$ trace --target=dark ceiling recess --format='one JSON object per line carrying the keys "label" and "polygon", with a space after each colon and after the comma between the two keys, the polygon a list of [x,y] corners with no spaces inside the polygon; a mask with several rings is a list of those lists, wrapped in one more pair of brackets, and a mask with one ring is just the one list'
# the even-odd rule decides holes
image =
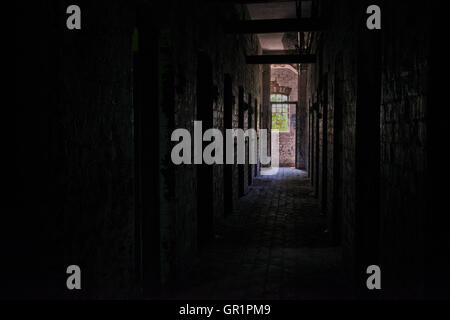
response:
{"label": "dark ceiling recess", "polygon": [[[240,34],[253,34],[257,35],[263,54],[268,55],[300,55],[292,59],[295,61],[313,61],[305,55],[311,54],[310,44],[313,34],[327,29],[327,22],[325,18],[317,13],[318,0],[229,0],[238,3],[245,4],[249,15],[249,19],[245,20],[229,22],[224,26],[226,32]],[[249,61],[268,61],[269,59],[255,60],[251,57]],[[284,57],[283,61],[288,58]]]}
{"label": "dark ceiling recess", "polygon": [[250,64],[284,64],[315,63],[315,57],[311,51],[311,41],[314,33],[322,31],[327,28],[327,23],[325,18],[319,15],[317,10],[318,0],[229,0],[238,3],[245,4],[249,15],[249,20],[231,21],[224,26],[227,33],[246,34],[253,34],[257,35],[263,55],[259,56],[247,56],[246,61]]}

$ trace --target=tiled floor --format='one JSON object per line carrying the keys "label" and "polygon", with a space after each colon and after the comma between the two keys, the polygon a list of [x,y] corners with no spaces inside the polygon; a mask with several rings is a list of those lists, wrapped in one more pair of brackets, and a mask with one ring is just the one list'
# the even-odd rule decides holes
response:
{"label": "tiled floor", "polygon": [[190,274],[187,281],[170,297],[184,299],[329,299],[346,297],[345,282],[341,265],[340,247],[331,247],[326,232],[326,218],[320,215],[317,199],[311,196],[312,191],[305,172],[292,168],[283,168],[275,175],[258,177],[254,182],[247,195],[241,198],[236,212],[229,216],[219,229],[215,241],[202,251],[197,265]]}

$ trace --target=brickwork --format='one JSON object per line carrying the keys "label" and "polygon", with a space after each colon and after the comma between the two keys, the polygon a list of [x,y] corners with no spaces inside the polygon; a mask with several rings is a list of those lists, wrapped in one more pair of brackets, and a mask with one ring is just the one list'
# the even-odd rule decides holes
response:
{"label": "brickwork", "polygon": [[[341,141],[342,155],[340,164],[341,178],[338,185],[343,189],[342,198],[340,203],[341,221],[338,227],[343,236],[340,240],[344,249],[343,254],[350,274],[354,272],[355,264],[355,231],[356,227],[355,212],[355,174],[356,170],[355,153],[356,107],[356,85],[357,27],[356,23],[357,17],[353,19],[347,19],[351,1],[346,1],[349,2],[333,8],[334,15],[331,20],[333,26],[332,31],[325,33],[321,42],[316,42],[314,46],[319,53],[317,63],[309,67],[307,73],[307,99],[312,105],[314,114],[312,116],[314,120],[313,126],[310,130],[313,153],[309,161],[312,167],[312,172],[316,195],[319,199],[323,213],[328,215],[331,222],[332,218],[334,195],[333,155],[334,147],[334,124],[335,78],[339,78],[342,95],[342,124]],[[339,70],[335,70],[340,63]],[[332,227],[330,222],[328,227]]]}
{"label": "brickwork", "polygon": [[[420,11],[427,17],[429,8],[403,3],[385,5],[383,9],[389,18],[384,19],[382,43],[385,50],[373,55],[380,46],[376,34],[365,34],[359,24],[364,18],[353,15],[353,19],[347,19],[352,4],[359,8],[364,6],[347,0],[348,4],[333,7],[332,30],[323,34],[321,40],[313,43],[318,54],[318,62],[307,69],[307,101],[314,105],[314,101],[318,103],[311,116],[313,126],[309,131],[312,143],[309,161],[314,188],[323,212],[328,215],[330,231],[341,235],[345,263],[349,272],[359,278],[367,261],[379,261],[385,269],[391,287],[386,290],[385,295],[418,296],[423,293],[423,283],[416,283],[414,274],[423,273],[424,226],[423,221],[426,210],[426,165],[427,131],[426,127],[427,101],[428,44],[425,40],[429,35],[428,18],[423,19],[413,30],[403,28],[409,19],[420,16]],[[369,101],[363,100],[372,95],[381,97],[379,116],[379,124],[367,118]],[[379,93],[370,82],[377,77],[377,59],[381,59],[381,87]],[[379,136],[379,150],[376,143],[372,148],[373,156],[366,143],[376,140]],[[339,225],[334,225],[336,210],[341,213]],[[379,179],[380,197],[371,198],[371,194],[375,195]],[[401,271],[404,265],[408,265],[408,272]],[[373,74],[368,75],[363,70],[373,70]],[[370,114],[371,118],[376,120],[377,114]],[[314,123],[318,117],[318,131]],[[376,160],[378,150],[381,158]],[[417,47],[418,38],[422,45]],[[408,16],[400,13],[408,11]],[[363,159],[369,155],[369,161]]]}
{"label": "brickwork", "polygon": [[[427,20],[422,20],[407,30],[403,29],[404,24],[430,10],[429,6],[400,3],[396,5],[390,5],[386,8],[393,11],[386,23],[386,28],[383,32],[385,46],[382,76],[381,135],[381,198],[382,240],[383,246],[390,249],[382,251],[382,262],[386,269],[386,276],[392,284],[388,289],[394,294],[418,296],[423,292],[424,283],[415,276],[424,272],[424,235],[425,229],[424,218],[431,208],[427,207],[425,195],[427,191],[427,165],[426,156],[428,141],[427,137],[428,87],[427,76],[429,65],[428,60],[429,50]],[[407,270],[402,269],[402,265],[408,265]],[[421,45],[417,46],[417,40],[421,41]]]}
{"label": "brickwork", "polygon": [[[237,87],[243,86],[245,95],[261,101],[261,66],[245,64],[245,54],[257,54],[261,52],[256,36],[245,35],[231,36],[224,33],[223,24],[224,20],[248,18],[244,5],[190,1],[139,4],[114,1],[79,2],[84,14],[82,31],[69,31],[59,26],[65,26],[67,1],[49,2],[41,7],[23,8],[22,13],[30,17],[36,12],[36,20],[23,19],[20,31],[26,39],[34,27],[28,25],[34,22],[47,30],[46,34],[37,36],[47,47],[37,44],[32,48],[22,42],[23,61],[35,61],[35,68],[47,66],[49,82],[46,78],[33,82],[39,87],[44,105],[51,104],[45,117],[50,133],[41,135],[37,145],[45,146],[35,156],[42,155],[52,179],[48,182],[54,192],[52,208],[42,204],[42,209],[47,215],[45,227],[40,228],[43,248],[38,261],[48,258],[46,265],[60,275],[57,281],[64,278],[64,268],[73,263],[81,265],[88,285],[83,292],[84,297],[110,298],[142,295],[141,236],[141,223],[159,212],[159,239],[160,257],[157,276],[164,285],[181,278],[198,253],[197,232],[197,167],[192,165],[173,165],[169,156],[173,143],[169,139],[174,128],[186,128],[193,134],[193,121],[197,119],[196,79],[199,51],[208,56],[212,64],[211,105],[213,126],[223,130],[224,73],[231,74],[235,99],[233,127],[238,128]],[[145,140],[142,152],[159,155],[159,203],[137,215],[135,170],[136,160],[135,103],[133,95],[136,89],[133,79],[137,70],[133,70],[133,34],[138,23],[137,16],[146,10],[146,23],[157,31],[152,38],[139,29],[137,50],[157,45],[156,95],[143,110],[154,108],[154,116],[159,122],[159,134],[153,135],[154,140]],[[224,218],[223,165],[214,165],[211,185],[214,223]],[[237,165],[233,167],[234,201],[238,199]],[[34,280],[29,282],[45,282],[50,295],[55,294],[55,286],[43,276],[41,280]],[[17,162],[24,181],[32,176],[23,163]],[[30,60],[25,49],[32,53],[42,46],[42,51]],[[18,74],[25,80],[31,68],[18,70]],[[141,123],[144,128],[154,127],[152,123]],[[51,136],[51,149],[46,149]],[[244,129],[248,120],[245,112]],[[249,176],[245,165],[246,182]],[[46,172],[44,167],[35,172]],[[153,90],[146,86],[144,92]],[[151,193],[141,196],[151,198]]]}
{"label": "brickwork", "polygon": [[[171,116],[175,118],[173,128],[184,127],[193,132],[192,121],[196,119],[196,102],[194,93],[196,87],[195,78],[197,62],[195,52],[202,51],[212,62],[212,79],[211,90],[213,95],[212,108],[213,127],[223,130],[231,128],[224,128],[223,108],[224,94],[224,74],[231,74],[234,95],[233,128],[239,128],[239,87],[243,88],[245,104],[248,102],[248,95],[259,99],[261,94],[261,67],[257,65],[245,65],[244,54],[256,54],[261,51],[256,36],[242,35],[231,37],[225,35],[220,21],[231,18],[235,19],[246,14],[244,7],[225,4],[203,4],[196,6],[187,2],[171,13],[176,24],[167,29],[169,39],[183,39],[182,41],[170,42],[167,51],[168,67],[163,71],[162,78],[169,77],[176,85],[174,97],[175,113]],[[173,171],[167,171],[167,176],[162,178],[166,185],[161,188],[172,191],[161,201],[167,205],[167,211],[162,211],[162,233],[163,283],[168,279],[175,280],[183,276],[184,272],[189,269],[192,261],[197,252],[196,236],[197,208],[198,204],[193,200],[197,198],[196,170],[190,166],[182,166]],[[224,202],[223,165],[212,165],[212,203],[213,227],[224,218]],[[233,199],[237,202],[239,186],[239,171],[237,165],[233,165]],[[248,165],[243,165],[244,194],[248,188]],[[248,111],[242,110],[243,129],[248,129]],[[169,65],[175,66],[173,71]],[[169,133],[173,127],[168,127]]]}

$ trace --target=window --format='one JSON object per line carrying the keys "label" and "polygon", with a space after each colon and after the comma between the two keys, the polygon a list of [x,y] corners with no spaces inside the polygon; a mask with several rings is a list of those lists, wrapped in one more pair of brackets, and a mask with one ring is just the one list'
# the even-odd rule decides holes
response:
{"label": "window", "polygon": [[280,102],[288,102],[288,96],[281,94],[271,94],[270,99],[272,103],[272,129],[277,129],[281,132],[289,132],[289,104],[285,103],[277,103]]}

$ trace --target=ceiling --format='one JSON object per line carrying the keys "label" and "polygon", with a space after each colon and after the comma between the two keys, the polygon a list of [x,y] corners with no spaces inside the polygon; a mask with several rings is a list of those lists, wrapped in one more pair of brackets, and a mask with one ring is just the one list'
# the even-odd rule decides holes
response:
{"label": "ceiling", "polygon": [[[272,19],[288,19],[297,18],[296,11],[296,1],[274,0],[272,2],[268,1],[263,3],[253,3],[247,4],[247,7],[251,20]],[[297,33],[289,32],[291,33],[272,33],[258,34],[259,41],[261,46],[264,51],[277,50],[286,50],[293,49],[296,45],[298,49],[298,42]],[[312,1],[310,0],[300,0],[301,18],[311,17]]]}
{"label": "ceiling", "polygon": [[[260,3],[247,4],[247,8],[249,12],[251,20],[268,19],[281,19],[296,18],[296,1],[290,1],[288,2]],[[283,50],[285,49],[282,42],[283,34],[285,33],[267,33],[265,34],[258,34],[261,46],[263,50]]]}

